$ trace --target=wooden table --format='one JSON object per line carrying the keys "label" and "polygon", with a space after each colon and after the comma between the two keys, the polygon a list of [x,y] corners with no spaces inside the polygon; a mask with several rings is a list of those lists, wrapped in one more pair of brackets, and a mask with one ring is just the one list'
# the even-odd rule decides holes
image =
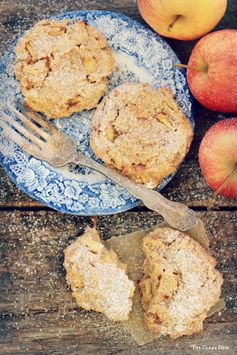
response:
{"label": "wooden table", "polygon": [[[107,321],[100,315],[92,316],[102,320],[93,325],[90,313],[86,316],[79,310],[66,285],[63,264],[63,248],[82,233],[86,225],[91,222],[90,218],[66,215],[54,211],[29,198],[14,185],[2,169],[0,177],[0,240],[1,248],[0,271],[0,306],[1,310],[0,327],[0,354],[47,354],[51,353],[60,354],[191,354],[195,353],[216,354],[234,354],[237,349],[233,343],[236,337],[235,296],[236,279],[234,278],[236,255],[237,200],[219,198],[215,209],[207,212],[207,204],[212,192],[205,183],[198,164],[197,153],[200,142],[207,129],[224,116],[217,113],[211,112],[197,105],[195,138],[190,151],[177,175],[163,191],[164,195],[173,200],[184,202],[196,210],[198,214],[204,221],[208,230],[211,242],[211,251],[218,261],[218,267],[224,277],[223,296],[226,302],[226,309],[205,321],[205,330],[203,334],[190,336],[174,341],[163,339],[139,348],[128,335],[121,333],[117,325],[111,325],[109,332]],[[141,21],[135,0],[122,0],[46,1],[38,0],[4,1],[0,0],[0,45],[2,54],[13,39],[35,22],[64,10],[103,9],[122,12]],[[161,219],[156,214],[141,207],[118,215],[98,217],[98,227],[104,239],[154,225]],[[227,13],[217,28],[236,28],[237,18],[237,0],[229,0]],[[186,63],[195,42],[168,41],[172,48],[176,51],[182,62]]]}

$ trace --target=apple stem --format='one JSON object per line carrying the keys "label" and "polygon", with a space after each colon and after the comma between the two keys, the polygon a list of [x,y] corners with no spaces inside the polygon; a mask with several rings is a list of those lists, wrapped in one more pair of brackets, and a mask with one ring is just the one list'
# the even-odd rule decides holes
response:
{"label": "apple stem", "polygon": [[182,15],[177,15],[172,22],[172,23],[169,24],[167,29],[169,33],[171,31],[174,25],[181,16]]}
{"label": "apple stem", "polygon": [[190,65],[180,64],[175,64],[174,67],[177,68],[182,68],[198,71],[203,71],[201,68],[189,66]]}
{"label": "apple stem", "polygon": [[224,187],[225,187],[237,172],[237,163],[236,163],[234,168],[232,172],[230,173],[219,187],[213,194],[212,198],[209,204],[208,209],[209,210],[213,208],[216,202],[216,198]]}

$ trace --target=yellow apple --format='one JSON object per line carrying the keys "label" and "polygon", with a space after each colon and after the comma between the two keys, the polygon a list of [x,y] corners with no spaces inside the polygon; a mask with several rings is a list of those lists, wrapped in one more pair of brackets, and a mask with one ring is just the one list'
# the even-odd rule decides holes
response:
{"label": "yellow apple", "polygon": [[184,40],[192,40],[202,36],[210,31],[214,28],[224,15],[227,7],[227,0],[138,0],[138,4],[140,12],[145,21],[158,33],[163,36]]}

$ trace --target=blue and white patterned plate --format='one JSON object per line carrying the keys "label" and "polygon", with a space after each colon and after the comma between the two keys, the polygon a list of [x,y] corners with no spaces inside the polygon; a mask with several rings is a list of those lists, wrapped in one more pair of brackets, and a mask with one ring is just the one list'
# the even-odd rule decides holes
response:
{"label": "blue and white patterned plate", "polygon": [[[26,193],[46,205],[63,212],[81,215],[96,215],[122,212],[138,205],[139,201],[135,199],[123,189],[93,170],[72,165],[62,168],[56,168],[27,154],[16,145],[0,131],[0,159],[4,168],[15,183]],[[64,12],[54,18],[60,19],[69,18],[73,20],[80,19],[96,27],[105,34],[113,50],[119,68],[112,76],[110,82],[110,89],[121,83],[132,81],[147,82],[157,87],[164,86],[172,89],[179,104],[194,127],[193,112],[193,101],[186,82],[186,76],[182,69],[173,69],[173,64],[179,62],[176,55],[163,39],[142,24],[123,15],[106,11],[82,11],[77,12]],[[75,140],[78,144],[78,150],[95,158],[89,146],[89,139],[91,131],[91,124],[92,110],[74,114],[69,118],[57,120],[58,127]],[[12,47],[3,57],[0,63],[0,109],[4,109],[8,98],[22,100],[19,85],[14,76],[14,67],[15,55]],[[158,186],[159,191],[172,179],[173,175],[167,178]]]}

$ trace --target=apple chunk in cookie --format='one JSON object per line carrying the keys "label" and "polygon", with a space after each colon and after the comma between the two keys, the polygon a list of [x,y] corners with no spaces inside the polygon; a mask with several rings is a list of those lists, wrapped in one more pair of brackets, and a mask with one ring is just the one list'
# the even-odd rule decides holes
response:
{"label": "apple chunk in cookie", "polygon": [[142,295],[142,304],[145,311],[144,316],[144,323],[146,328],[163,335],[168,335],[174,339],[184,335],[190,335],[202,331],[203,327],[203,323],[211,307],[216,304],[219,300],[221,292],[222,278],[221,274],[215,269],[216,261],[207,253],[203,247],[189,236],[176,230],[166,227],[160,228],[158,227],[144,238],[143,243],[143,249],[145,256],[143,267],[144,276],[140,283]]}
{"label": "apple chunk in cookie", "polygon": [[111,320],[120,321],[128,320],[129,313],[132,307],[132,300],[135,287],[132,281],[128,277],[126,271],[126,265],[119,260],[117,254],[111,250],[109,250],[101,243],[99,235],[95,229],[87,228],[84,234],[64,250],[65,258],[64,265],[67,272],[66,276],[67,282],[71,287],[74,296],[79,306],[87,310],[92,310],[103,313]]}
{"label": "apple chunk in cookie", "polygon": [[162,179],[175,172],[178,166],[184,158],[189,148],[193,134],[192,128],[190,122],[185,116],[174,99],[172,92],[166,88],[157,89],[147,84],[139,83],[127,83],[119,86],[112,90],[102,101],[98,106],[94,114],[92,123],[93,129],[90,143],[94,153],[108,165],[116,169],[126,176],[137,182],[142,183],[151,188],[155,187],[160,183]]}
{"label": "apple chunk in cookie", "polygon": [[237,118],[223,119],[210,128],[205,135],[201,143],[199,150],[199,162],[206,181],[215,192],[215,194],[220,194],[227,197],[237,198]]}

